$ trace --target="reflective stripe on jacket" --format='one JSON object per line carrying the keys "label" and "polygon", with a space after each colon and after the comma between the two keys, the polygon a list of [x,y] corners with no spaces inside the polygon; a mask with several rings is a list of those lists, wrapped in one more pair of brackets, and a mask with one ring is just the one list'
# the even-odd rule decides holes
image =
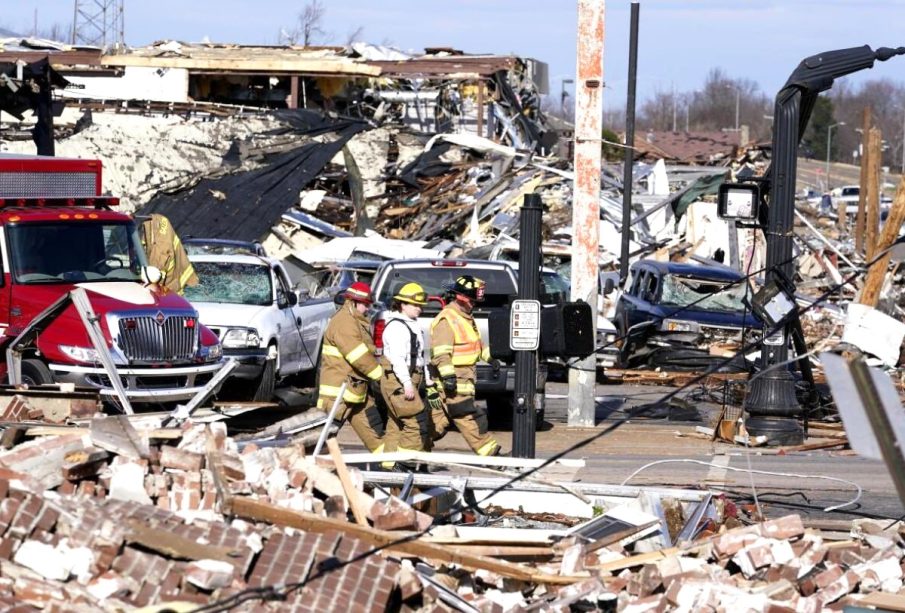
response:
{"label": "reflective stripe on jacket", "polygon": [[456,396],[475,396],[476,362],[486,358],[480,334],[472,316],[463,312],[457,303],[453,302],[442,310],[431,323],[431,362],[437,369],[441,377],[456,376]]}
{"label": "reflective stripe on jacket", "polygon": [[[323,397],[336,398],[343,383],[349,378],[361,380],[371,379],[377,382],[384,373],[374,354],[375,348],[370,333],[370,326],[368,320],[356,310],[352,302],[346,302],[331,319],[325,331],[321,353],[319,395]],[[348,385],[343,397],[346,402],[357,403],[364,402],[367,396],[367,386]]]}
{"label": "reflective stripe on jacket", "polygon": [[[432,345],[431,352],[432,360],[437,362],[439,366],[447,361],[443,358],[448,356],[450,363],[454,366],[472,366],[482,359],[483,351],[483,344],[476,324],[472,316],[461,311],[456,303],[452,303],[443,309],[431,323]],[[445,342],[444,334],[435,332],[437,328],[442,322],[446,322],[452,330],[452,342]],[[437,343],[433,341],[437,336]]]}
{"label": "reflective stripe on jacket", "polygon": [[198,279],[193,267],[178,236],[166,216],[154,213],[141,224],[141,239],[147,255],[149,264],[160,269],[164,276],[163,284],[171,291],[182,294],[185,287],[197,285]]}

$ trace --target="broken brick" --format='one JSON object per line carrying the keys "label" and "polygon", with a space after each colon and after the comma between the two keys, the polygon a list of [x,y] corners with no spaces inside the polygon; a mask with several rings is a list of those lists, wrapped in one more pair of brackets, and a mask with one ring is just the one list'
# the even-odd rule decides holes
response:
{"label": "broken brick", "polygon": [[195,453],[169,445],[161,447],[159,462],[162,467],[176,469],[186,471],[200,471],[204,462],[204,456],[199,453]]}

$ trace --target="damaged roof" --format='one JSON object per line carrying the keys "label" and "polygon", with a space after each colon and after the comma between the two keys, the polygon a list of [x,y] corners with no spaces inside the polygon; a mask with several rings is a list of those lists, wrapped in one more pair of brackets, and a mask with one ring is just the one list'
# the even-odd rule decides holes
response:
{"label": "damaged roof", "polygon": [[717,163],[734,156],[739,148],[739,136],[737,132],[726,132],[718,131],[696,132],[647,131],[635,135],[636,158],[662,159],[687,164],[700,164],[705,165]]}

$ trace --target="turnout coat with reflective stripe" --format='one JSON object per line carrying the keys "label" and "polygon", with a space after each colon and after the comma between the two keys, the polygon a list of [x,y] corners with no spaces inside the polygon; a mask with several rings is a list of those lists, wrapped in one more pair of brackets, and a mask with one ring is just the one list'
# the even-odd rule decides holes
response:
{"label": "turnout coat with reflective stripe", "polygon": [[159,214],[152,214],[141,226],[141,237],[148,259],[149,264],[160,269],[164,275],[164,285],[171,291],[182,294],[185,287],[197,285],[198,279],[191,263],[179,238],[168,219],[164,216]]}
{"label": "turnout coat with reflective stripe", "polygon": [[[353,303],[350,301],[345,303],[331,319],[325,331],[322,347],[319,392],[320,397],[336,398],[343,382],[349,377],[363,382],[368,379],[376,381],[382,376],[383,370],[375,356],[375,349],[368,320],[355,309]],[[351,382],[342,398],[347,402],[360,403],[366,401],[367,385]]]}
{"label": "turnout coat with reflective stripe", "polygon": [[484,347],[476,324],[472,315],[464,312],[456,302],[452,302],[439,313],[431,324],[431,361],[437,368],[441,377],[455,375],[457,379],[457,396],[475,396],[476,362],[489,358],[489,350]]}

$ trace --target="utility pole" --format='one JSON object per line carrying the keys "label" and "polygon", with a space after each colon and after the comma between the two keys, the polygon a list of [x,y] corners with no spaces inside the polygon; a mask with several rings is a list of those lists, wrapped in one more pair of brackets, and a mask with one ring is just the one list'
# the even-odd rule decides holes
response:
{"label": "utility pole", "polygon": [[637,68],[639,17],[640,4],[634,1],[631,5],[630,39],[626,113],[626,132],[623,167],[623,199],[621,233],[620,279],[623,283],[627,279],[629,264],[629,252],[632,194],[632,173],[634,146]]}
{"label": "utility pole", "polygon": [[865,199],[866,208],[865,217],[865,254],[868,261],[873,260],[877,247],[877,236],[879,231],[880,169],[882,140],[881,131],[873,126],[869,131],[867,141],[867,147],[870,152],[867,167],[867,179]]}
{"label": "utility pole", "polygon": [[[592,321],[596,322],[599,275],[599,247],[603,70],[604,26],[604,0],[578,0],[577,57],[577,70],[575,88],[576,107],[575,128],[575,178],[572,221],[573,237],[573,250],[571,274],[571,301],[583,300],[591,306]],[[593,427],[595,419],[596,356],[592,355],[577,362],[569,371],[569,393],[568,424],[572,426]]]}
{"label": "utility pole", "polygon": [[[793,235],[795,182],[797,170],[797,148],[819,93],[832,87],[833,79],[872,67],[877,60],[884,61],[896,55],[905,54],[905,47],[872,49],[866,46],[829,51],[806,58],[798,65],[776,97],[774,116],[775,120],[772,145],[773,159],[767,175],[771,178],[768,185],[769,207],[760,214],[767,242],[766,284],[785,285],[794,278]],[[788,369],[789,341],[793,327],[797,322],[787,320],[778,331],[767,336],[767,328],[761,350],[761,371],[750,381],[744,406],[747,413],[746,428],[752,436],[765,435],[770,444],[797,444],[803,440],[803,431],[798,421],[802,411],[797,399],[794,378]],[[807,356],[799,355],[799,359],[807,360]]]}
{"label": "utility pole", "polygon": [[831,188],[831,183],[830,179],[831,173],[831,169],[830,165],[831,161],[831,139],[832,129],[840,126],[844,126],[846,122],[839,122],[829,125],[827,131],[826,163],[826,191],[829,192]]}
{"label": "utility pole", "polygon": [[855,250],[859,253],[864,254],[864,239],[866,223],[866,200],[868,177],[868,170],[870,162],[870,158],[873,154],[868,145],[869,132],[873,123],[872,116],[872,109],[868,106],[863,109],[861,134],[862,142],[861,148],[862,152],[860,166],[859,197],[857,211],[854,221]]}
{"label": "utility pole", "polygon": [[672,131],[675,132],[677,131],[677,109],[676,88],[673,82],[672,91]]}

